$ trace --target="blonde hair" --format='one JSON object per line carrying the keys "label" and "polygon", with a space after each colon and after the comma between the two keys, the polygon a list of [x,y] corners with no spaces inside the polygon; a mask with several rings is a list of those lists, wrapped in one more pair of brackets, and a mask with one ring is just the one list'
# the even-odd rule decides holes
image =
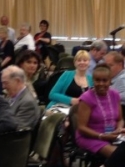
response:
{"label": "blonde hair", "polygon": [[8,28],[5,26],[0,26],[0,32],[4,33],[8,35]]}
{"label": "blonde hair", "polygon": [[74,58],[74,62],[79,59],[85,59],[90,60],[90,57],[88,52],[84,50],[79,50],[76,54]]}

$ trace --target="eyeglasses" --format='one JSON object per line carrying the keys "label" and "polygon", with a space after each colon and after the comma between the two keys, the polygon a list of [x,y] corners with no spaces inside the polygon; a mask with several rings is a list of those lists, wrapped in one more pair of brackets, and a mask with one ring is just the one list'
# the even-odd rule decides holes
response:
{"label": "eyeglasses", "polygon": [[40,24],[40,27],[44,27],[47,28],[47,26],[43,24]]}

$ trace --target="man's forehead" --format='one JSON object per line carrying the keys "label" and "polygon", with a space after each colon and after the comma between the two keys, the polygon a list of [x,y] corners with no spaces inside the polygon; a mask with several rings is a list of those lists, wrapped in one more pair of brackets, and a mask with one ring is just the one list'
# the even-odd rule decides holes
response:
{"label": "man's forehead", "polygon": [[1,75],[2,79],[9,79],[9,74],[7,73],[2,73],[2,77]]}

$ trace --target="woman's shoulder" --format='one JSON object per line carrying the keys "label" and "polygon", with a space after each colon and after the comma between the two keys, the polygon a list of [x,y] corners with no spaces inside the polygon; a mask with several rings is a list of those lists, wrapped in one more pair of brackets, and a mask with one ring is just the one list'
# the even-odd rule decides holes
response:
{"label": "woman's shoulder", "polygon": [[51,35],[51,33],[49,32],[45,32],[46,35]]}
{"label": "woman's shoulder", "polygon": [[75,70],[67,70],[65,71],[64,71],[63,75],[75,75]]}
{"label": "woman's shoulder", "polygon": [[38,36],[39,34],[40,36],[40,32],[39,32],[35,34],[34,37],[34,38]]}
{"label": "woman's shoulder", "polygon": [[86,74],[86,77],[91,80],[93,80],[93,79],[92,75]]}
{"label": "woman's shoulder", "polygon": [[90,75],[86,74],[86,77],[88,81],[89,87],[93,87],[94,86],[93,79],[92,75]]}
{"label": "woman's shoulder", "polygon": [[112,88],[109,88],[109,93],[112,94],[117,94],[115,95],[119,94],[117,90]]}
{"label": "woman's shoulder", "polygon": [[12,41],[8,39],[6,42],[8,44],[9,44],[13,45],[13,42]]}
{"label": "woman's shoulder", "polygon": [[93,89],[90,89],[88,90],[83,93],[82,94],[80,97],[80,99],[85,98],[87,99],[94,98],[94,96]]}
{"label": "woman's shoulder", "polygon": [[80,96],[80,100],[83,101],[89,105],[92,106],[95,104],[95,100],[94,93],[93,89],[89,89],[89,90],[85,92]]}
{"label": "woman's shoulder", "polygon": [[115,97],[120,98],[119,92],[115,89],[111,88],[109,88],[109,93],[113,99]]}
{"label": "woman's shoulder", "polygon": [[12,41],[8,39],[6,42],[5,47],[10,47],[14,48],[14,45]]}

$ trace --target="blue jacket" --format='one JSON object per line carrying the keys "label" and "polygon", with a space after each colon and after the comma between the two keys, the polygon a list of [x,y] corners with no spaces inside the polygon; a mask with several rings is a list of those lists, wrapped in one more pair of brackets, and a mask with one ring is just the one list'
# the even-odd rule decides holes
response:
{"label": "blue jacket", "polygon": [[[71,71],[65,71],[60,77],[50,92],[49,97],[49,99],[52,101],[48,104],[47,109],[51,107],[51,106],[56,104],[59,103],[63,103],[69,105],[71,104],[71,99],[73,98],[66,95],[65,94],[66,91],[69,86],[73,80],[76,72],[77,71],[73,70]],[[91,87],[93,86],[93,81],[91,76],[90,75],[86,75],[87,80],[88,82],[88,86]]]}

